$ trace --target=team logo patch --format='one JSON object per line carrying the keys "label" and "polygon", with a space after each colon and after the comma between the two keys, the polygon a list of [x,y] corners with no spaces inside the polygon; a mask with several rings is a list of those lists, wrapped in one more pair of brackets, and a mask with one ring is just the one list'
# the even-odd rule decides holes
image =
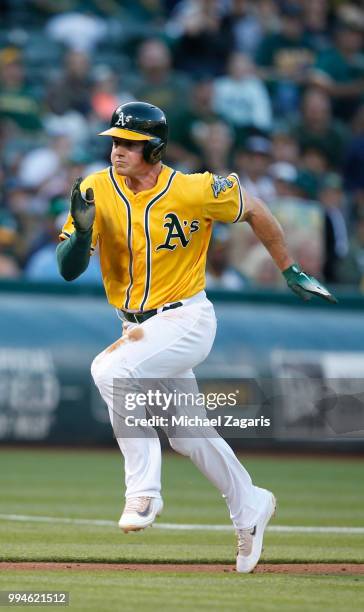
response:
{"label": "team logo patch", "polygon": [[215,198],[217,198],[221,192],[224,192],[229,188],[233,187],[234,183],[229,179],[225,177],[217,175],[213,175],[213,181],[211,185],[213,192]]}
{"label": "team logo patch", "polygon": [[[164,218],[165,222],[163,227],[167,229],[167,235],[164,243],[155,248],[157,251],[161,249],[174,250],[178,245],[174,241],[179,241],[180,245],[185,248],[190,243],[190,238],[187,237],[183,228],[188,228],[190,236],[194,232],[198,231],[201,223],[197,220],[193,220],[190,224],[187,220],[180,221],[178,217],[175,213],[167,213]],[[173,240],[175,244],[170,244]]]}

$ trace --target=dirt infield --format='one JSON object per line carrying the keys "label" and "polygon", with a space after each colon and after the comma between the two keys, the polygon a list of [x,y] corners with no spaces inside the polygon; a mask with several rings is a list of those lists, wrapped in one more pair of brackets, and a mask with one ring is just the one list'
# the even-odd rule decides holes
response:
{"label": "dirt infield", "polygon": [[[106,563],[86,563],[64,562],[0,562],[0,571],[8,570],[51,571],[69,570],[74,571],[130,571],[134,572],[141,571],[146,572],[201,573],[234,573],[235,569],[232,565],[216,564],[158,564]],[[308,563],[286,564],[276,564],[262,563],[255,569],[254,573],[297,574],[339,575],[344,574],[364,575],[364,564],[336,563]]]}

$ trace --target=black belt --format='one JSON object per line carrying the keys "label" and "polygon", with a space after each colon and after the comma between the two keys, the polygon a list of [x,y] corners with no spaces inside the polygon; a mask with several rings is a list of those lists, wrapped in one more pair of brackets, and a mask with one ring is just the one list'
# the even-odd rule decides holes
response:
{"label": "black belt", "polygon": [[[138,323],[142,323],[148,319],[154,316],[158,313],[158,309],[154,309],[140,313],[133,313],[122,311],[125,319],[130,322]],[[174,309],[183,306],[183,302],[178,302],[171,304],[162,308],[162,312],[170,309]]]}

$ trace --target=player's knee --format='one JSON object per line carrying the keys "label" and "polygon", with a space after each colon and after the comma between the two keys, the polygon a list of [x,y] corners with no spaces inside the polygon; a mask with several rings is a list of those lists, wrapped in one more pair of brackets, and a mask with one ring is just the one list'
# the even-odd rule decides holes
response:
{"label": "player's knee", "polygon": [[96,385],[102,395],[113,393],[116,391],[121,392],[124,388],[126,383],[130,378],[130,370],[125,366],[119,363],[115,363],[114,359],[109,355],[103,352],[94,359],[91,365],[91,374]]}
{"label": "player's knee", "polygon": [[110,364],[106,363],[106,361],[98,356],[93,360],[91,367],[91,374],[96,385],[99,389],[101,393],[103,389],[111,388],[110,387],[113,383],[113,375],[111,371]]}
{"label": "player's knee", "polygon": [[101,378],[102,367],[101,366],[101,354],[95,357],[91,365],[91,374],[94,381],[98,387],[98,383]]}
{"label": "player's knee", "polygon": [[169,441],[172,448],[174,450],[178,453],[185,456],[190,456],[192,450],[191,445],[191,440],[192,439],[175,437],[176,438],[170,438]]}

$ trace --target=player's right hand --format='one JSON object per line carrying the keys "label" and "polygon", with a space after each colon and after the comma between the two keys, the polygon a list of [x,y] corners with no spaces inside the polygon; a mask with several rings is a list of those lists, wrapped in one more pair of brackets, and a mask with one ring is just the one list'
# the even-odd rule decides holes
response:
{"label": "player's right hand", "polygon": [[80,190],[80,186],[83,180],[80,176],[75,181],[72,187],[71,194],[71,205],[70,210],[74,226],[78,232],[87,232],[92,229],[95,218],[95,205],[93,189],[89,187],[86,191],[86,199],[84,199]]}

